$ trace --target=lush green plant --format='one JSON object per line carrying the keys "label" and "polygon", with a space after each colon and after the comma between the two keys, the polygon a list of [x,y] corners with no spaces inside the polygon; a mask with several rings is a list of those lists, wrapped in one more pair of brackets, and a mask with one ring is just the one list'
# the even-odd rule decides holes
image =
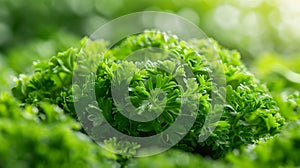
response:
{"label": "lush green plant", "polygon": [[255,145],[244,147],[242,151],[235,151],[231,153],[226,156],[226,160],[231,163],[232,167],[245,167],[249,168],[266,167],[300,167],[299,157],[298,159],[299,154],[300,128],[299,117],[300,97],[299,92],[295,92],[295,93],[288,96],[285,103],[281,102],[283,104],[285,104],[284,109],[284,114],[290,114],[287,118],[290,121],[284,127],[281,131],[281,133],[266,141],[262,141]]}
{"label": "lush green plant", "polygon": [[227,159],[236,167],[258,168],[259,167],[300,167],[299,154],[299,150],[300,132],[299,122],[292,122],[278,135],[271,139],[266,142],[262,142],[256,146],[249,149],[244,149],[242,153],[238,153],[232,154],[227,156]]}
{"label": "lush green plant", "polygon": [[253,71],[260,80],[264,82],[270,91],[272,96],[277,103],[280,109],[280,112],[284,118],[285,117],[287,121],[294,121],[299,119],[299,110],[294,110],[298,108],[299,104],[297,104],[297,98],[299,94],[300,82],[300,70],[298,65],[300,60],[299,58],[299,54],[291,55],[285,57],[285,58],[275,53],[266,53],[258,57],[260,58],[256,60],[252,66]]}
{"label": "lush green plant", "polygon": [[[158,167],[299,167],[299,151],[300,82],[299,55],[287,56],[281,53],[299,51],[299,25],[291,24],[299,13],[291,9],[288,1],[276,2],[267,1],[241,2],[178,0],[153,1],[147,0],[129,0],[125,3],[132,4],[123,9],[124,0],[93,0],[89,3],[78,0],[47,0],[43,1],[33,0],[0,0],[0,167]],[[262,83],[254,78],[241,62],[239,53],[225,49],[217,44],[214,40],[208,39],[185,42],[170,35],[158,32],[149,32],[126,38],[109,49],[107,42],[82,40],[81,46],[77,47],[80,36],[92,33],[108,19],[112,19],[128,13],[149,9],[153,10],[173,12],[186,18],[198,25],[209,35],[227,47],[238,49],[242,53],[245,63],[252,66],[251,70]],[[183,150],[171,150],[154,156],[142,158],[131,158],[139,148],[139,144],[126,142],[116,138],[105,139],[104,135],[97,133],[97,128],[105,123],[100,114],[105,114],[106,120],[119,131],[134,136],[148,136],[162,132],[172,125],[180,115],[183,95],[188,99],[188,109],[194,109],[196,102],[192,104],[195,89],[199,95],[198,110],[196,121],[185,137],[174,148]],[[221,120],[215,123],[216,128],[213,132],[209,130],[205,133],[212,134],[205,142],[198,142],[203,124],[212,106],[211,97],[215,90],[210,76],[212,69],[206,59],[217,53],[222,62],[226,80],[226,96],[222,95],[225,103]],[[123,116],[112,99],[111,87],[117,75],[124,79],[134,77],[130,82],[130,101],[142,116],[150,117],[146,114],[164,109],[163,114],[151,122],[143,123],[130,120]],[[169,55],[168,59],[158,60],[162,53],[145,56],[149,62],[139,59],[133,61],[124,57],[147,47],[159,48]],[[187,74],[187,70],[178,65],[191,69],[195,77],[189,75],[188,90],[178,84],[178,76]],[[95,139],[102,138],[106,148],[122,155],[117,155],[100,148],[82,132],[88,132]],[[19,76],[13,94],[20,102],[1,92],[9,90],[13,85],[12,77],[16,73],[26,73]],[[88,104],[81,115],[76,114],[74,104],[88,99]],[[162,139],[164,144],[174,141],[179,137],[165,135]],[[76,76],[81,79],[72,84],[73,75],[78,66],[80,71]],[[92,100],[89,93],[96,89],[97,102]],[[279,128],[283,125],[282,115],[288,123],[283,130]],[[258,54],[266,50],[276,51],[280,53]],[[187,128],[177,126],[179,136]],[[76,46],[56,55],[48,62],[49,57],[70,47]],[[79,117],[84,126],[84,130],[75,119]],[[225,157],[217,160],[201,157],[209,155],[214,158]],[[31,76],[31,64],[34,60],[34,74]],[[249,55],[255,57],[256,61],[249,60]],[[147,65],[142,72],[140,64]],[[271,99],[264,85],[270,90]],[[94,65],[88,68],[79,65]],[[166,97],[161,96],[162,92],[167,93]],[[200,53],[193,52],[196,47]],[[273,137],[280,129],[281,133]]]}
{"label": "lush green plant", "polygon": [[117,166],[116,157],[114,155],[102,150],[85,135],[74,131],[80,129],[80,125],[63,114],[63,112],[59,107],[45,103],[42,103],[39,108],[29,105],[25,105],[24,109],[19,107],[19,103],[7,94],[1,94],[0,99],[0,144],[0,157],[1,167],[11,167],[15,168],[20,167],[84,167],[108,167]]}
{"label": "lush green plant", "polygon": [[[73,89],[78,87],[82,89],[81,97],[90,97],[90,87],[95,87],[99,107],[91,102],[88,108],[82,110],[86,111],[83,116],[79,116],[86,125],[91,125],[85,129],[94,136],[91,129],[100,125],[104,121],[97,118],[97,113],[102,113],[111,125],[124,133],[135,136],[147,136],[159,133],[171,125],[180,112],[180,100],[184,95],[191,101],[195,100],[188,93],[195,91],[199,92],[199,108],[196,120],[192,128],[176,148],[211,156],[215,158],[221,157],[226,153],[243,145],[253,143],[262,138],[276,134],[283,123],[283,119],[278,112],[278,108],[272,98],[268,95],[266,90],[246,69],[240,61],[238,52],[225,49],[218,45],[215,41],[208,39],[189,42],[181,41],[175,37],[164,33],[149,31],[123,40],[107,51],[106,42],[101,41],[86,43],[84,39],[81,49],[70,49],[54,57],[48,62],[43,62],[35,65],[35,74],[31,76],[20,76],[16,86],[13,90],[14,96],[25,103],[39,105],[42,100],[59,106],[74,117],[75,113],[73,104],[79,97],[72,95],[72,76],[74,72],[74,66],[78,66],[78,62],[85,61],[92,65],[95,60],[101,63],[96,65],[97,73],[90,76],[81,77],[84,82],[73,85]],[[110,90],[114,76],[120,77],[121,81],[126,81],[132,74],[133,78],[130,82],[130,99],[134,106],[142,109],[143,101],[148,101],[154,96],[150,91],[158,88],[168,93],[166,97],[166,108],[158,118],[145,124],[129,120],[120,113],[113,102]],[[211,96],[213,89],[211,79],[209,75],[210,68],[205,57],[212,57],[214,53],[218,53],[219,57],[223,64],[227,84],[226,89],[226,103],[221,120],[215,123],[216,129],[206,141],[199,143],[198,141],[203,124],[211,106]],[[123,59],[130,53],[148,47],[155,47],[167,51],[171,51],[171,61],[149,61],[145,70],[137,71],[138,63]],[[184,76],[186,72],[177,62],[182,60],[184,61],[183,65],[191,69],[195,78],[188,81],[186,90],[177,84],[174,76]],[[172,76],[155,65],[159,63],[162,67],[171,68]],[[191,46],[199,47],[200,55],[195,52]],[[165,142],[171,141],[178,137],[168,137]],[[196,109],[191,102],[187,109]],[[106,51],[100,58],[98,55]],[[85,67],[87,71],[92,69]],[[119,74],[115,74],[116,70]]]}

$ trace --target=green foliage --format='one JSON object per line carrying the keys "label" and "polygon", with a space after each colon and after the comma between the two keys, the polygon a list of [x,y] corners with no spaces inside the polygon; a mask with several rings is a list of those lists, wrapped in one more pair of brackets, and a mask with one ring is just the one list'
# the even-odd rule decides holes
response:
{"label": "green foliage", "polygon": [[[48,62],[42,62],[35,65],[35,75],[31,78],[24,75],[20,75],[19,79],[17,82],[16,86],[13,90],[14,95],[20,100],[29,104],[38,104],[42,101],[47,101],[51,100],[50,103],[57,104],[63,104],[59,102],[63,102],[66,101],[67,97],[61,97],[68,93],[62,91],[66,91],[69,89],[67,84],[71,85],[70,84],[72,80],[71,76],[74,62],[75,56],[79,49],[72,49],[72,48],[63,53],[59,53],[56,57],[54,57]],[[56,99],[49,99],[54,98]]]}
{"label": "green foliage", "polygon": [[156,155],[152,156],[139,158],[135,158],[130,161],[126,167],[131,168],[137,168],[141,167],[148,168],[167,168],[165,167],[172,168],[192,168],[196,167],[207,168],[222,168],[231,167],[230,164],[220,161],[214,161],[208,158],[202,158],[201,156],[188,153],[173,149],[161,154]]}
{"label": "green foliage", "polygon": [[300,80],[299,58],[299,54],[291,55],[284,58],[280,57],[278,54],[272,53],[266,53],[258,57],[261,59],[257,59],[252,66],[255,67],[254,71],[258,78],[260,78],[266,84],[272,95],[276,101],[280,109],[280,113],[285,117],[287,121],[294,121],[299,119],[299,111],[297,106],[299,106],[299,102]]}
{"label": "green foliage", "polygon": [[14,83],[12,79],[14,74],[12,69],[7,65],[7,61],[6,61],[5,57],[2,56],[0,52],[0,92],[3,91],[8,90],[15,85],[14,84]]}
{"label": "green foliage", "polygon": [[261,57],[253,63],[253,71],[256,73],[257,77],[264,81],[267,85],[269,89],[273,94],[274,95],[284,90],[294,89],[299,90],[300,88],[300,69],[298,65],[300,60],[299,53],[297,54],[291,55],[287,55],[284,57],[275,53],[266,53],[259,56]]}
{"label": "green foliage", "polygon": [[0,129],[1,136],[0,141],[1,145],[0,150],[0,156],[1,166],[6,167],[58,167],[110,167],[114,164],[110,164],[109,160],[105,158],[97,146],[90,142],[85,136],[83,140],[81,135],[77,135],[63,125],[57,125],[49,127],[42,126],[35,123],[22,121],[14,122],[7,120],[1,118]]}
{"label": "green foliage", "polygon": [[[235,51],[230,51],[221,47],[214,41],[209,39],[187,42],[178,40],[175,36],[153,31],[148,31],[139,35],[128,37],[110,49],[106,49],[107,43],[100,41],[87,43],[83,40],[81,49],[70,49],[54,57],[48,62],[39,63],[35,67],[35,74],[31,76],[21,76],[17,82],[17,86],[13,90],[14,96],[25,103],[39,105],[42,100],[59,106],[74,117],[75,113],[73,103],[83,97],[90,101],[82,116],[77,116],[84,121],[84,125],[91,125],[85,129],[95,137],[99,136],[91,132],[105,121],[96,115],[102,113],[110,124],[123,133],[134,136],[148,136],[162,132],[172,124],[181,111],[182,100],[186,97],[189,102],[186,108],[190,110],[199,108],[196,120],[192,128],[184,138],[176,147],[185,150],[211,156],[215,158],[221,157],[228,152],[243,145],[254,143],[260,139],[276,134],[283,123],[283,119],[278,112],[278,108],[272,98],[268,95],[266,90],[246,69],[239,60],[239,54]],[[214,132],[206,131],[212,135],[203,142],[197,142],[202,134],[201,130],[211,107],[211,95],[214,90],[209,74],[211,70],[206,59],[212,57],[217,53],[222,62],[227,84],[226,91],[226,103],[221,120],[215,123],[216,127]],[[155,120],[144,123],[130,120],[121,114],[112,98],[111,87],[116,83],[129,84],[130,101],[138,110],[133,115],[144,115],[159,110],[162,104],[166,104],[165,109]],[[155,60],[155,56],[151,60],[144,61],[144,56],[134,62],[123,58],[143,48],[159,48],[169,55],[168,60]],[[183,84],[189,86],[185,89],[177,83],[177,79],[186,76],[187,72],[185,67],[189,67],[196,78],[191,78]],[[81,78],[80,82],[72,86],[72,75],[77,65],[80,71],[76,77]],[[96,91],[96,95],[99,106],[95,105],[89,97],[92,86]],[[164,144],[175,141],[178,137],[168,135],[162,139]],[[199,100],[199,107],[195,107],[192,102],[196,100],[193,94],[196,89]],[[158,101],[158,96],[161,91],[168,94]],[[72,94],[72,89],[79,90],[79,95]],[[85,76],[79,74],[90,71],[91,75]],[[190,46],[199,48],[200,55]],[[178,136],[181,130],[187,129],[178,127]],[[119,87],[119,93],[122,93],[124,88]],[[138,71],[142,64],[144,69]],[[100,63],[95,65],[96,61]],[[90,67],[84,65],[92,65]]]}
{"label": "green foliage", "polygon": [[[106,153],[111,154],[110,157],[110,158],[115,160],[122,166],[124,166],[128,164],[129,159],[133,158],[133,156],[135,156],[137,151],[140,147],[140,145],[139,144],[126,141],[119,141],[114,137],[115,138],[111,138],[104,141],[103,146],[108,152]],[[117,154],[119,155],[114,155]]]}
{"label": "green foliage", "polygon": [[20,108],[18,103],[13,98],[6,94],[2,94],[0,97],[0,144],[0,157],[1,167],[46,167],[107,167],[118,166],[118,164],[94,143],[85,135],[75,131],[74,129],[78,129],[81,127],[76,122],[64,115],[61,109],[47,103],[41,104],[40,108],[35,107],[27,104],[24,108]]}
{"label": "green foliage", "polygon": [[[288,56],[280,54],[299,51],[299,25],[293,20],[299,16],[298,10],[293,10],[296,5],[287,1],[252,1],[254,2],[191,0],[184,1],[176,0],[155,1],[145,0],[113,0],[109,1],[93,0],[89,2],[77,0],[0,0],[0,92],[7,91],[13,86],[12,76],[16,73],[30,74],[31,70],[30,64],[34,61],[34,75],[21,74],[18,78],[13,93],[20,103],[5,93],[0,95],[0,167],[188,167],[299,167],[299,126],[300,98],[299,93],[300,83],[299,54]],[[56,55],[57,51],[62,51],[72,46],[76,46],[80,36],[90,34],[109,19],[115,18],[128,13],[150,9],[155,10],[173,12],[186,18],[199,26],[211,37],[227,47],[238,49],[242,53],[245,63],[252,66],[251,70],[262,83],[255,79],[241,62],[239,53],[222,48],[214,40],[208,39],[184,42],[168,34],[160,33],[147,33],[126,38],[107,51],[108,44],[104,41],[90,42],[84,39],[80,47],[69,49]],[[178,151],[173,149],[159,155],[142,158],[131,158],[139,150],[140,144],[126,142],[116,138],[105,139],[105,135],[97,134],[97,128],[105,123],[102,113],[111,126],[126,134],[143,137],[159,133],[169,128],[180,115],[182,104],[187,105],[186,109],[195,109],[194,90],[197,90],[199,103],[196,121],[188,133],[175,148],[182,150]],[[202,127],[212,107],[211,97],[215,90],[210,76],[211,68],[207,59],[217,54],[222,61],[226,79],[226,96],[222,95],[226,103],[221,120],[211,125],[217,126],[214,131]],[[135,115],[145,119],[156,118],[146,123],[129,120],[120,113],[120,106],[112,99],[111,84],[125,81],[129,86],[129,101],[136,107]],[[110,151],[103,150],[82,133],[83,129],[74,118],[83,120],[85,130],[96,138],[104,138],[104,147]],[[148,55],[138,52],[139,58],[131,60],[126,56],[147,47],[163,49],[164,54],[154,52]],[[178,136],[164,134],[162,143],[176,142],[187,128],[183,126],[176,126]],[[74,104],[84,99],[89,101],[82,115],[76,116]],[[180,83],[188,86],[188,90],[178,84],[178,78],[188,74],[186,67],[192,70],[194,77],[189,76],[188,80]],[[83,81],[72,85],[72,75],[78,65],[80,70],[77,81]],[[283,124],[282,115],[289,124],[277,136],[273,137]],[[199,155],[219,158],[228,154],[225,162],[221,159],[212,161]],[[210,134],[209,138],[203,142],[197,141],[203,133]],[[97,101],[90,100],[90,96],[92,90],[96,90]],[[280,52],[260,55],[260,52],[265,50]],[[200,53],[195,53],[191,47],[197,47]],[[256,61],[252,61],[249,56],[255,57]],[[273,98],[268,94],[265,84]],[[54,55],[49,62],[44,62]],[[97,73],[87,74],[92,70]],[[169,59],[161,59],[168,55]],[[182,149],[193,153],[186,153]],[[125,3],[130,4],[123,8]],[[114,151],[120,155],[109,152]]]}
{"label": "green foliage", "polygon": [[300,167],[299,155],[300,155],[299,151],[300,145],[299,147],[300,137],[300,127],[299,122],[292,122],[286,126],[282,131],[282,132],[275,137],[271,139],[266,142],[262,142],[256,146],[249,149],[244,149],[242,153],[238,153],[232,154],[227,156],[227,160],[228,160],[236,167],[258,168],[261,167]]}
{"label": "green foliage", "polygon": [[287,121],[291,121],[291,122],[299,120],[300,116],[300,109],[299,107],[300,105],[299,90],[289,89],[285,90],[280,91],[282,92],[277,93],[273,93],[276,101],[277,101],[281,113],[283,117],[285,117]]}
{"label": "green foliage", "polygon": [[280,102],[285,105],[284,109],[283,114],[288,114],[291,116],[285,116],[289,121],[287,125],[285,125],[281,132],[272,138],[266,141],[261,141],[256,145],[245,147],[240,151],[235,151],[231,153],[226,156],[226,160],[232,164],[232,167],[241,167],[241,166],[249,168],[272,167],[300,167],[299,156],[300,129],[299,116],[300,99],[299,92],[295,92],[294,94],[290,94],[287,98],[285,103]]}
{"label": "green foliage", "polygon": [[[283,125],[283,120],[278,111],[279,110],[275,102],[270,95],[266,93],[266,88],[258,82],[256,78],[250,73],[240,61],[240,56],[238,52],[225,49],[217,44],[215,41],[200,41],[192,44],[200,48],[201,53],[207,56],[207,54],[212,53],[212,47],[218,55],[221,60],[222,60],[224,72],[226,76],[226,104],[221,119],[217,124],[216,129],[204,144],[200,144],[201,146],[197,146],[198,151],[202,149],[206,150],[205,146],[210,146],[213,151],[216,151],[215,156],[221,156],[229,150],[230,151],[243,145],[253,143],[261,138],[278,133],[279,127]],[[196,132],[200,127],[196,127]],[[210,58],[212,55],[208,55]]]}

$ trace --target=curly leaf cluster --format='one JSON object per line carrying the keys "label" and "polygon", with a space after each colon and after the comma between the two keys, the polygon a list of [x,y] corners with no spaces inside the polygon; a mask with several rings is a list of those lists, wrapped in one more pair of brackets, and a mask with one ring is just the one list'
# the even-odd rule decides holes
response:
{"label": "curly leaf cluster", "polygon": [[[130,36],[109,48],[106,42],[102,41],[88,42],[85,38],[80,49],[70,49],[55,56],[48,62],[35,64],[35,73],[31,76],[22,75],[17,82],[17,86],[13,90],[14,96],[25,103],[39,105],[39,101],[45,101],[59,106],[67,113],[74,117],[76,113],[73,104],[84,98],[90,101],[88,106],[82,109],[83,113],[79,117],[83,123],[87,132],[98,138],[105,137],[105,135],[99,135],[93,130],[107,121],[116,129],[128,135],[141,137],[153,135],[161,132],[170,127],[177,117],[181,115],[183,109],[196,112],[185,116],[187,120],[194,117],[195,121],[192,127],[187,134],[183,133],[187,128],[183,125],[176,126],[176,135],[162,135],[162,143],[171,143],[184,134],[184,138],[174,147],[185,150],[211,156],[215,158],[221,157],[229,151],[239,148],[243,145],[254,143],[259,140],[277,134],[284,121],[273,99],[268,94],[266,88],[259,83],[240,61],[240,56],[238,52],[225,49],[211,39],[184,41],[180,40],[175,36],[165,33],[154,31],[146,31],[141,34]],[[211,123],[217,128],[213,131],[208,128],[202,128],[205,121],[212,108],[212,94],[218,94],[214,87],[211,74],[213,70],[207,58],[216,57],[221,61],[226,79],[225,95],[220,96],[225,102],[220,121]],[[152,57],[140,55],[140,59],[133,61],[126,57],[143,49],[157,49],[162,50],[164,54],[153,54]],[[155,112],[161,112],[153,121],[141,122],[129,119],[120,112],[130,108],[131,104],[135,111],[129,111],[129,115],[151,118]],[[81,78],[80,82],[72,84],[73,73],[76,66],[85,74],[93,68],[97,71],[91,71],[89,75],[78,75],[76,78]],[[116,93],[120,93],[119,97],[124,97],[124,88],[129,96],[125,99],[118,99],[112,96],[112,87],[117,88]],[[89,97],[91,89],[96,91],[97,102],[93,102]],[[203,142],[199,141],[203,133],[207,133],[211,136]],[[127,88],[113,86],[128,86]],[[77,94],[71,94],[74,89]],[[89,64],[93,67],[83,66]],[[101,118],[102,114],[105,118]]]}

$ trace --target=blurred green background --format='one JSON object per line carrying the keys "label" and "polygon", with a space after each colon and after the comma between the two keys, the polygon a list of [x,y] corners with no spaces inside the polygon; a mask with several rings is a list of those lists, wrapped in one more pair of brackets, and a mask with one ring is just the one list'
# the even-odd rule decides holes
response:
{"label": "blurred green background", "polygon": [[253,72],[266,83],[267,83],[271,91],[277,91],[288,88],[299,90],[300,86],[300,69],[298,65],[300,52],[300,2],[292,0],[234,0],[230,1],[222,0],[166,0],[162,1],[144,0],[89,0],[85,1],[79,0],[0,0],[0,91],[9,88],[13,85],[13,76],[21,73],[30,72],[33,61],[41,60],[39,61],[47,60],[56,53],[72,46],[78,46],[79,39],[92,33],[99,27],[110,20],[129,13],[147,10],[162,11],[171,12],[182,16],[199,26],[207,35],[219,41],[221,45],[231,49],[235,49],[241,52],[243,61],[248,67]]}

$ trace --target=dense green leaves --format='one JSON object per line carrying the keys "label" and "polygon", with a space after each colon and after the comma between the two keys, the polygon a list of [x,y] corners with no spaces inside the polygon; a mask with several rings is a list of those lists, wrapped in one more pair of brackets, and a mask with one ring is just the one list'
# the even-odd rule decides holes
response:
{"label": "dense green leaves", "polygon": [[0,150],[0,156],[1,166],[6,167],[46,167],[89,167],[111,167],[112,165],[107,158],[104,158],[104,156],[96,145],[92,144],[84,135],[77,135],[63,125],[58,124],[58,125],[46,127],[32,122],[19,121],[17,122],[12,122],[8,120],[0,119],[0,131],[1,135],[0,140],[1,145]]}
{"label": "dense green leaves", "polygon": [[[105,49],[106,43],[102,41],[83,43],[81,53],[79,49],[70,49],[52,58],[50,62],[36,64],[35,75],[29,77],[23,76],[17,81],[17,85],[13,90],[14,95],[25,103],[34,104],[38,106],[40,101],[46,101],[57,105],[73,116],[76,113],[72,104],[82,98],[91,103],[79,117],[84,123],[86,131],[92,133],[96,126],[101,126],[105,119],[98,115],[102,113],[105,118],[113,127],[126,134],[134,136],[147,136],[159,133],[169,127],[180,114],[182,105],[189,105],[183,108],[193,111],[198,108],[197,118],[192,128],[176,147],[216,158],[221,157],[226,153],[243,145],[255,143],[259,139],[277,134],[283,123],[283,119],[278,112],[278,108],[272,98],[268,95],[266,90],[246,69],[239,60],[239,54],[235,51],[224,49],[211,39],[197,40],[189,42],[181,41],[176,37],[165,33],[149,31],[125,39],[110,49]],[[210,75],[211,69],[207,58],[215,57],[216,53],[218,57],[222,62],[227,84],[226,91],[226,102],[221,120],[215,123],[216,128],[213,132],[201,129],[211,108],[211,95],[214,91]],[[142,116],[146,120],[152,117],[154,120],[145,123],[131,120],[122,114],[122,107],[125,112],[129,108],[134,108],[135,113],[129,113],[137,117]],[[125,58],[129,55],[145,48],[149,49],[158,48],[164,52],[151,52],[151,56],[142,55]],[[75,77],[83,80],[72,85],[72,74],[76,66],[80,67],[79,74]],[[93,87],[96,92],[97,102],[96,104],[89,98]],[[203,142],[197,142],[204,132],[212,135]],[[129,99],[122,99],[124,90],[129,90]],[[187,68],[191,70],[193,76],[189,76],[187,81],[182,78],[188,76]],[[162,112],[156,118],[151,115],[155,112]],[[79,91],[77,95],[71,93],[74,88]],[[111,87],[118,95],[113,97]],[[199,53],[195,52],[194,47],[199,48]],[[92,71],[93,67],[97,69],[96,74]],[[198,98],[199,102],[191,103]],[[199,107],[192,106],[199,103]],[[191,118],[197,114],[191,114]],[[173,139],[167,138],[167,142]],[[184,103],[185,98],[188,103]]]}
{"label": "dense green leaves", "polygon": [[[50,62],[42,62],[35,65],[35,74],[32,78],[28,78],[28,77],[24,75],[20,75],[19,79],[17,82],[16,87],[12,89],[13,93],[15,97],[24,102],[28,104],[33,104],[38,105],[42,101],[49,102],[55,104],[61,104],[68,101],[66,100],[70,97],[66,97],[69,93],[68,89],[69,89],[68,85],[64,85],[67,83],[71,83],[72,79],[73,66],[76,52],[77,54],[77,49],[70,49],[63,53],[58,53],[57,57],[53,57]],[[66,105],[62,108],[68,108]],[[67,109],[63,110],[71,111]]]}
{"label": "dense green leaves", "polygon": [[[16,100],[7,94],[0,95],[0,167],[162,167],[299,167],[299,123],[300,101],[299,94],[300,82],[299,55],[288,56],[284,54],[298,50],[299,35],[297,25],[291,23],[297,14],[297,10],[293,10],[295,5],[287,1],[269,2],[257,1],[253,2],[193,1],[179,1],[175,0],[159,1],[127,1],[130,6],[120,8],[125,1],[92,0],[90,4],[79,0],[49,0],[45,1],[29,0],[0,0],[0,92],[9,90],[14,84],[13,75],[23,73],[18,78],[12,94],[19,100]],[[239,52],[225,49],[218,45],[214,40],[206,39],[184,42],[169,34],[163,33],[149,32],[125,38],[108,50],[107,43],[101,40],[90,42],[84,39],[80,47],[76,45],[79,39],[79,34],[89,34],[109,19],[142,9],[174,12],[197,24],[209,35],[228,47],[236,48],[243,53],[243,60],[263,83],[263,85],[242,65]],[[182,109],[197,109],[196,113],[190,113],[186,119],[186,124],[197,115],[196,121],[191,129],[182,124],[175,127],[176,134],[162,134],[162,143],[176,142],[182,135],[186,136],[174,147],[181,150],[177,151],[173,149],[159,155],[142,158],[131,158],[142,146],[115,138],[106,139],[111,130],[98,133],[104,124],[109,124],[121,132],[132,136],[143,137],[163,132],[172,126],[178,117],[183,116]],[[227,86],[219,89],[226,90],[226,95],[216,91],[212,74],[211,59],[214,55],[222,61]],[[203,127],[203,123],[207,120],[212,108],[220,108],[223,114],[220,121],[210,123],[217,128],[211,131],[209,127]],[[101,149],[83,133],[89,133],[93,137],[103,140],[107,150]],[[225,101],[223,108],[212,104],[213,94],[220,95],[221,101]],[[77,116],[73,105],[86,99],[86,105]],[[128,91],[128,99],[117,98],[123,94],[124,90]],[[270,53],[261,55],[265,51],[278,51],[281,55]],[[132,119],[121,113],[129,109]],[[198,140],[206,134],[211,135],[203,142]],[[56,55],[58,51],[66,50],[71,45],[76,47]],[[287,124],[284,129],[280,129],[284,122],[280,114],[284,117]],[[112,86],[116,89],[117,94],[113,97]],[[95,101],[90,95],[96,90]],[[219,159],[201,158],[208,155]],[[148,122],[138,122],[133,119],[142,119]],[[34,74],[30,70],[33,60]],[[77,77],[72,76],[78,67]],[[82,129],[77,119],[84,123]],[[268,94],[264,83],[268,88],[272,97]],[[42,62],[55,55],[50,61]],[[249,56],[256,57],[256,63]],[[121,154],[115,156],[111,151]],[[125,84],[129,87],[119,87]],[[195,153],[186,153],[183,150]],[[187,128],[189,132],[185,135]]]}
{"label": "dense green leaves", "polygon": [[76,131],[80,128],[79,124],[70,118],[64,115],[62,110],[57,106],[46,103],[42,103],[39,108],[27,104],[24,108],[19,108],[19,103],[7,94],[2,94],[0,97],[0,151],[0,159],[1,167],[10,167],[14,168],[23,167],[74,167],[107,167],[118,166],[114,155],[102,150],[85,135]]}
{"label": "dense green leaves", "polygon": [[299,122],[294,122],[287,125],[283,132],[271,139],[266,142],[262,142],[255,146],[248,149],[244,149],[242,153],[234,153],[226,157],[231,162],[237,167],[245,166],[250,168],[259,167],[300,167],[299,156],[299,147],[300,149],[299,143],[300,141]]}

